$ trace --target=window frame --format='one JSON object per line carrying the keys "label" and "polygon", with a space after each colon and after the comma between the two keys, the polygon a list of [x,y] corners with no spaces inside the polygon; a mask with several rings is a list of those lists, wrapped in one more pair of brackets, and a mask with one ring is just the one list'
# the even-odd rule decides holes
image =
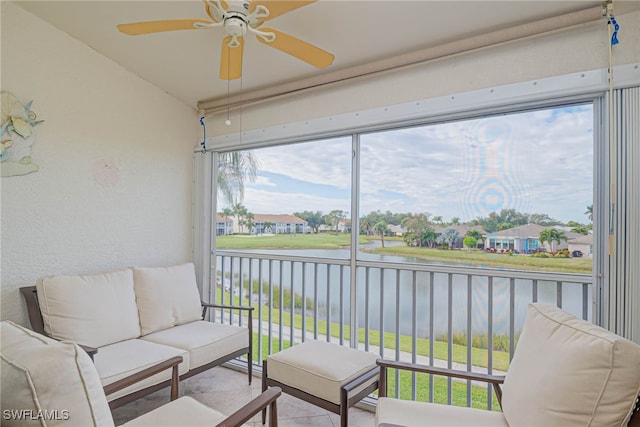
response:
{"label": "window frame", "polygon": [[[352,137],[352,191],[351,221],[353,229],[359,229],[359,213],[360,136],[367,133],[434,124],[542,109],[589,103],[593,106],[594,118],[594,133],[593,195],[594,211],[607,212],[603,173],[607,159],[606,136],[605,132],[607,115],[604,107],[608,85],[606,72],[600,69],[586,72],[554,77],[424,100],[395,106],[388,106],[361,112],[345,114],[266,128],[209,138],[207,142],[209,159],[211,167],[198,168],[209,172],[209,179],[211,207],[210,217],[215,214],[217,205],[216,190],[217,153],[295,143],[300,143],[336,137]],[[593,280],[593,320],[598,324],[602,324],[603,300],[603,276],[601,268],[605,260],[604,241],[598,237],[601,233],[594,233]],[[627,79],[632,81],[633,64],[615,69],[618,76],[622,75],[622,86]],[[352,250],[350,258],[352,287],[356,286],[357,253]],[[208,271],[215,268],[215,232],[212,233]],[[606,218],[594,218],[594,230],[606,228]],[[351,247],[357,247],[359,233],[352,233]]]}

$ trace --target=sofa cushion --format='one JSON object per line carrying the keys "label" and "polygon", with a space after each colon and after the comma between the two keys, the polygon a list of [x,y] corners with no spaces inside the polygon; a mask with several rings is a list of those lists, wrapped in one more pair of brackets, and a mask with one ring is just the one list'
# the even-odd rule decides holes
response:
{"label": "sofa cushion", "polygon": [[201,320],[177,326],[141,337],[141,339],[156,343],[183,349],[189,352],[190,369],[196,368],[238,350],[248,347],[249,343],[248,328],[209,322]]}
{"label": "sofa cushion", "polygon": [[382,423],[389,423],[409,427],[437,426],[441,427],[452,426],[470,426],[479,427],[483,426],[504,427],[509,426],[501,412],[471,408],[411,401],[384,397],[378,399],[376,411],[376,426]]}
{"label": "sofa cushion", "polygon": [[217,425],[226,418],[222,413],[210,408],[190,397],[181,397],[181,398],[153,410],[129,422],[125,423],[122,427],[147,427],[170,426],[209,427]]}
{"label": "sofa cushion", "polygon": [[88,355],[75,344],[58,342],[7,321],[0,323],[1,388],[2,394],[3,426],[54,426],[58,425],[109,426],[114,425],[99,377]]}
{"label": "sofa cushion", "polygon": [[201,300],[197,285],[195,274],[195,266],[191,263],[174,266],[154,268],[133,268],[134,276],[135,292],[140,320],[141,334],[145,335],[174,326],[202,319]]}
{"label": "sofa cushion", "polygon": [[68,276],[55,276],[39,278],[36,284],[39,303],[46,333],[53,338],[72,341],[76,343],[94,347],[99,347],[120,341],[138,337],[140,333],[138,313],[135,298],[132,270],[128,269],[100,274]]}
{"label": "sofa cushion", "polygon": [[640,392],[640,346],[595,325],[577,318],[551,305],[531,304],[528,309],[526,320],[504,383],[502,405],[504,414],[510,426],[530,425],[534,418],[539,425],[586,426],[617,426],[626,425],[626,419],[630,416],[636,397]]}
{"label": "sofa cushion", "polygon": [[[101,347],[94,357],[94,362],[103,385],[107,385],[175,356],[183,356],[183,362],[178,365],[180,376],[189,370],[189,355],[187,351],[150,342],[139,339],[132,339]],[[110,394],[106,397],[110,401],[144,388],[171,379],[172,369],[168,369],[119,391]]]}

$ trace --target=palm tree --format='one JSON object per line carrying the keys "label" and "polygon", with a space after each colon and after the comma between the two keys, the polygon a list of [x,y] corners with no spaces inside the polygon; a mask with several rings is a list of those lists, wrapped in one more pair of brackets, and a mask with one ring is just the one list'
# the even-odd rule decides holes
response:
{"label": "palm tree", "polygon": [[551,229],[551,234],[552,242],[551,240],[552,247],[552,251],[554,250],[553,246],[553,242],[557,242],[559,246],[559,244],[564,240],[566,242],[567,238],[564,232],[560,230],[556,229]]}
{"label": "palm tree", "polygon": [[253,213],[247,212],[245,216],[245,220],[244,222],[246,226],[247,224],[249,234],[252,234],[252,230],[255,224],[255,218]]}
{"label": "palm tree", "polygon": [[233,210],[229,208],[226,208],[222,210],[222,215],[225,221],[224,230],[225,230],[224,233],[225,235],[228,234],[227,229],[227,222],[229,217],[233,215]]}
{"label": "palm tree", "polygon": [[251,151],[235,151],[233,152],[218,153],[218,168],[217,185],[220,197],[230,205],[239,200],[242,201],[244,196],[245,182],[254,182],[259,168],[259,163]]}
{"label": "palm tree", "polygon": [[444,245],[445,244],[447,245],[448,249],[451,249],[456,240],[459,239],[460,236],[458,231],[452,228],[448,228],[443,231],[439,237],[439,242]]}
{"label": "palm tree", "polygon": [[539,237],[539,241],[542,245],[544,242],[548,242],[551,246],[551,251],[554,252],[554,242],[557,242],[559,244],[564,240],[568,240],[564,232],[560,230],[553,228],[545,229],[540,232]]}
{"label": "palm tree", "polygon": [[389,232],[388,224],[384,221],[380,221],[375,224],[374,229],[376,233],[380,235],[381,239],[381,245],[383,249],[384,247],[384,235]]}
{"label": "palm tree", "polygon": [[539,239],[538,239],[541,245],[542,245],[546,242],[552,243],[551,242],[551,229],[543,229],[545,230],[540,231],[539,235]]}
{"label": "palm tree", "polygon": [[587,205],[587,209],[585,213],[588,217],[590,221],[593,221],[593,205],[589,205],[588,207]]}
{"label": "palm tree", "polygon": [[236,223],[238,224],[239,228],[239,232],[242,233],[243,229],[244,221],[244,217],[248,214],[248,210],[245,206],[238,202],[237,202],[231,207],[232,213],[236,219]]}

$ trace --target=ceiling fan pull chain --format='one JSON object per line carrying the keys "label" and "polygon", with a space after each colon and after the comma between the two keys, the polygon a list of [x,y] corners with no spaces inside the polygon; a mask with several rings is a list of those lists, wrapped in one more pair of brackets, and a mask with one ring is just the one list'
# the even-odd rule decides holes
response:
{"label": "ceiling fan pull chain", "polygon": [[200,123],[203,128],[203,139],[200,144],[202,148],[202,152],[206,152],[207,148],[206,147],[206,126],[204,122],[204,120],[205,116],[202,116],[199,121],[200,121]]}

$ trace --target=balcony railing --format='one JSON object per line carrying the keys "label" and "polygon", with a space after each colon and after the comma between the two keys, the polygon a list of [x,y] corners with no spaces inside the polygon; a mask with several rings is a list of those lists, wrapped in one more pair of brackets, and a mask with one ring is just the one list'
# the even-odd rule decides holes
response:
{"label": "balcony railing", "polygon": [[[257,309],[254,319],[256,361],[307,339],[319,339],[360,348],[387,358],[471,371],[498,374],[506,371],[515,349],[529,302],[541,302],[554,304],[583,319],[592,320],[592,277],[587,275],[374,261],[356,261],[353,275],[351,260],[230,251],[216,251],[216,286],[210,297],[214,302],[252,303]],[[493,409],[499,409],[490,386],[473,384],[469,382],[396,373],[389,377],[392,396]],[[216,320],[241,325],[246,319],[223,312]]]}

